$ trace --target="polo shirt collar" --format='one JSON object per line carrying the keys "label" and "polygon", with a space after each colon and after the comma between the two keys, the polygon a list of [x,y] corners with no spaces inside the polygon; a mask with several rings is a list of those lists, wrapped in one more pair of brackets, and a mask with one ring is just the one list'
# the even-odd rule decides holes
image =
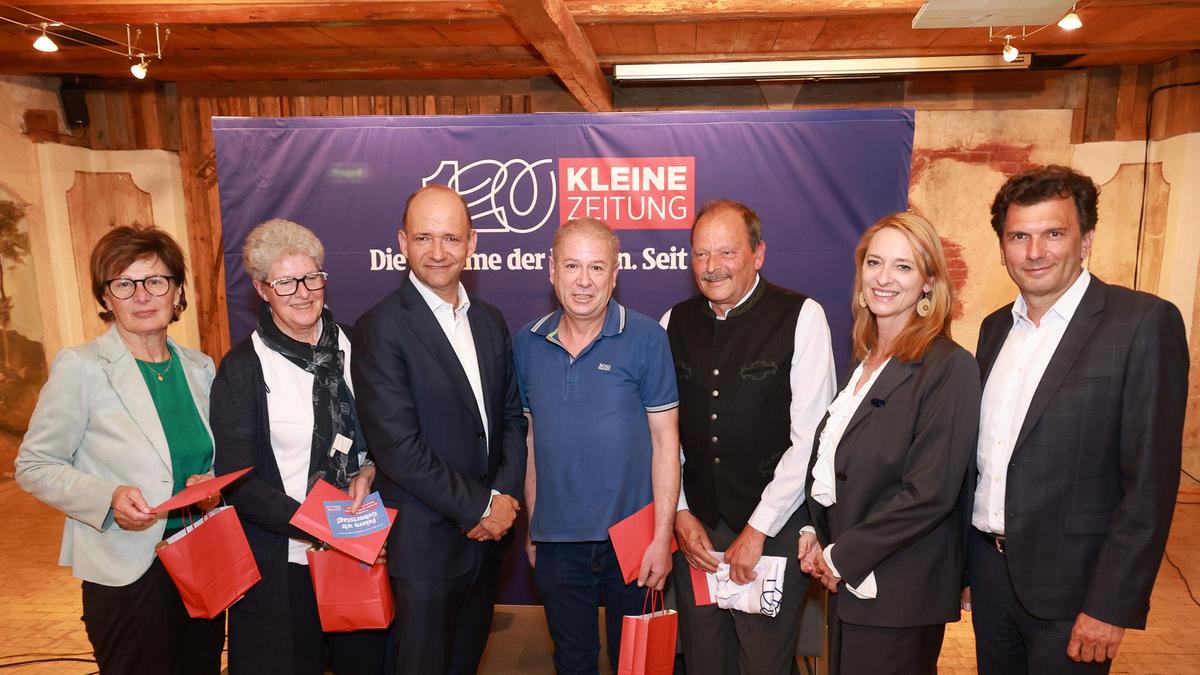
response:
{"label": "polo shirt collar", "polygon": [[[626,309],[610,297],[607,306],[605,320],[600,332],[600,336],[612,337],[620,334],[624,331],[626,323]],[[531,326],[530,331],[542,337],[548,337],[557,333],[558,327],[561,320],[563,311],[561,307],[556,310],[544,316]]]}

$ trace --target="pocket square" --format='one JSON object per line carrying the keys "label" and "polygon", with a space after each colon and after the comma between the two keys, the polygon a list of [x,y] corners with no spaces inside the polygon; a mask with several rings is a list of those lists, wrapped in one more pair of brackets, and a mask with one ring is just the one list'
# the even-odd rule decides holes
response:
{"label": "pocket square", "polygon": [[886,406],[886,402],[884,399],[874,398],[869,401],[873,407],[879,408],[883,408]]}

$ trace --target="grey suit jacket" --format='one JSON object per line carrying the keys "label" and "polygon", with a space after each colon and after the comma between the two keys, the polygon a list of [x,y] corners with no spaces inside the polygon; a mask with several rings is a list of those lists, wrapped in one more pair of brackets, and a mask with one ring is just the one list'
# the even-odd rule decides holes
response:
{"label": "grey suit jacket", "polygon": [[[1144,628],[1152,589],[1166,543],[1180,477],[1182,431],[1187,400],[1189,357],[1183,320],[1176,306],[1149,294],[1107,284],[1093,277],[1033,396],[1017,438],[1007,472],[1005,518],[1008,569],[1012,586],[1025,609],[1043,619],[1071,620],[1081,611],[1105,622],[1129,628]],[[1013,323],[1011,303],[986,318],[981,327],[977,355],[985,384]],[[989,581],[972,577],[972,585]]]}
{"label": "grey suit jacket", "polygon": [[[936,337],[921,357],[910,362],[894,359],[886,365],[850,420],[835,454],[836,503],[827,508],[809,496],[806,503],[821,542],[836,544],[831,553],[834,564],[848,584],[858,587],[873,570],[880,590],[875,600],[861,600],[843,589],[836,604],[841,620],[862,625],[890,627],[922,626],[958,620],[964,566],[963,533],[971,512],[971,493],[967,478],[977,436],[981,384],[976,363],[967,351],[946,337]],[[817,454],[814,448],[808,472],[810,478]],[[817,446],[828,414],[816,431]]]}
{"label": "grey suit jacket", "polygon": [[[25,490],[67,516],[58,564],[72,567],[74,577],[108,586],[126,586],[139,578],[154,560],[154,547],[165,531],[165,517],[143,531],[125,531],[115,524],[111,509],[112,492],[121,484],[138,487],[151,507],[172,495],[173,477],[169,447],[152,399],[134,358],[114,327],[95,340],[60,352],[54,359],[15,462],[16,480]],[[208,394],[216,370],[210,357],[167,340],[178,354],[197,409],[208,430]]]}

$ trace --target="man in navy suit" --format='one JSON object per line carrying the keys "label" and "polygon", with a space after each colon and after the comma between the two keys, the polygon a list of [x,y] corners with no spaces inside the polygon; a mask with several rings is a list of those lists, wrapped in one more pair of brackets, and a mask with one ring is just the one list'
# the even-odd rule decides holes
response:
{"label": "man in navy suit", "polygon": [[475,674],[488,637],[500,563],[519,504],[515,497],[523,487],[526,455],[526,428],[512,365],[510,336],[498,309],[467,294],[459,279],[477,243],[466,203],[454,190],[442,185],[428,185],[410,196],[398,242],[411,271],[403,284],[360,318],[355,330],[352,378],[367,444],[377,468],[376,485],[386,505],[399,509],[388,540],[388,565],[396,600],[397,675]]}
{"label": "man in navy suit", "polygon": [[980,674],[1107,673],[1127,628],[1145,628],[1150,596],[1167,538],[1179,481],[1182,431],[1187,393],[1189,360],[1183,319],[1175,306],[1152,295],[1101,282],[1083,267],[1095,235],[1098,190],[1090,178],[1065,167],[1044,166],[1010,178],[992,204],[992,224],[1000,240],[1002,261],[1021,292],[1015,301],[983,320],[977,352],[984,382],[977,454],[978,472],[968,549],[970,589],[963,599],[972,604]]}

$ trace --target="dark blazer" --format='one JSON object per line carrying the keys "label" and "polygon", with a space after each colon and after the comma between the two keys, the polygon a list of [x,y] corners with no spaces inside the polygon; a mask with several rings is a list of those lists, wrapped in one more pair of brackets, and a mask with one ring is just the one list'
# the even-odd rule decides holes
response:
{"label": "dark blazer", "polygon": [[475,542],[464,535],[480,521],[493,489],[513,497],[521,494],[525,473],[527,424],[522,411],[511,356],[511,339],[499,310],[472,296],[468,315],[478,359],[491,442],[487,441],[471,387],[447,337],[410,278],[358,320],[353,341],[352,373],[360,417],[369,451],[378,468],[375,484],[386,505],[399,509],[388,543],[389,574],[407,579],[447,579],[464,575],[482,555],[502,556],[504,542]]}
{"label": "dark blazer", "polygon": [[[920,358],[910,362],[893,359],[884,368],[850,420],[835,455],[836,503],[826,508],[808,496],[807,505],[822,545],[835,544],[831,558],[846,583],[858,587],[873,570],[878,587],[877,599],[861,600],[842,587],[837,603],[839,618],[855,624],[888,627],[914,627],[958,620],[964,565],[963,532],[972,510],[967,475],[977,440],[980,394],[977,365],[969,353],[947,337],[937,337]],[[821,434],[828,420],[828,414],[818,427],[808,474],[808,495]],[[844,389],[854,370],[841,382]]]}
{"label": "dark blazer", "polygon": [[[1007,560],[1012,585],[1025,609],[1042,619],[1073,620],[1080,611],[1108,623],[1131,628],[1144,628],[1152,588],[1167,539],[1180,477],[1181,439],[1187,396],[1189,359],[1184,324],[1174,305],[1148,294],[1106,284],[1093,277],[1033,396],[1007,470],[1005,517]],[[988,316],[982,324],[977,352],[984,382],[1010,330],[1012,303]]]}
{"label": "dark blazer", "polygon": [[[261,362],[254,348],[251,336],[247,336],[223,358],[212,387],[210,420],[214,433],[215,450],[214,467],[217,476],[251,466],[252,471],[225,490],[225,500],[235,507],[261,574],[261,580],[247,591],[244,598],[231,606],[229,644],[231,673],[294,672],[290,607],[288,587],[288,538],[311,540],[311,536],[288,523],[301,504],[286,494],[271,442],[266,390]],[[321,459],[315,452],[309,461],[315,465]]]}

